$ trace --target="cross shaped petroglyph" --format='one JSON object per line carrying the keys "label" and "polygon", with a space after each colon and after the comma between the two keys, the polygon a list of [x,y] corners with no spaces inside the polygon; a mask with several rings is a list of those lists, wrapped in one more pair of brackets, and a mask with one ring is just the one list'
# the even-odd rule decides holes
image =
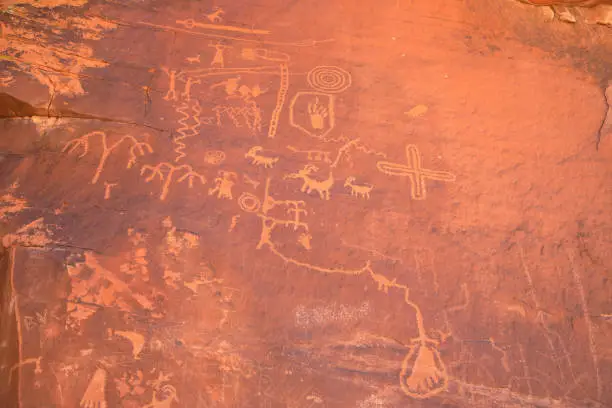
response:
{"label": "cross shaped petroglyph", "polygon": [[456,180],[456,176],[448,172],[425,169],[421,167],[421,158],[418,149],[415,145],[406,145],[407,165],[398,164],[385,161],[378,161],[377,166],[378,170],[386,174],[405,177],[409,177],[411,184],[411,195],[414,200],[424,200],[426,197],[426,187],[425,183],[426,179],[431,179],[439,181],[443,181],[452,182]]}

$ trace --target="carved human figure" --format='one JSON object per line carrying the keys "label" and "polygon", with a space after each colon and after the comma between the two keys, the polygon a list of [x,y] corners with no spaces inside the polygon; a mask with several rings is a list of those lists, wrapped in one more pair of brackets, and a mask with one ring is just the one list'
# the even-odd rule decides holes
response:
{"label": "carved human figure", "polygon": [[222,68],[224,67],[224,52],[228,47],[220,43],[215,43],[217,44],[210,44],[209,47],[211,47],[215,48],[215,54],[212,61],[210,65],[213,67],[217,67]]}
{"label": "carved human figure", "polygon": [[217,198],[222,199],[233,199],[232,190],[235,183],[237,177],[236,173],[232,172],[220,171],[221,176],[214,179],[215,184],[214,188],[209,189],[208,194],[210,195],[217,194]]}

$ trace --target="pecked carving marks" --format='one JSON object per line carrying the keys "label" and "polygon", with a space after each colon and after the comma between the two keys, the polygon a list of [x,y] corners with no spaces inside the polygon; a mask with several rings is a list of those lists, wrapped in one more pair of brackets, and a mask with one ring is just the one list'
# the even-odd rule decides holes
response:
{"label": "pecked carving marks", "polygon": [[411,184],[411,197],[415,200],[424,200],[426,197],[426,180],[430,179],[438,181],[454,182],[457,177],[453,174],[448,172],[431,170],[422,168],[421,157],[417,147],[414,145],[406,145],[407,165],[399,164],[386,161],[378,161],[377,166],[378,170],[385,174],[404,177],[408,177]]}

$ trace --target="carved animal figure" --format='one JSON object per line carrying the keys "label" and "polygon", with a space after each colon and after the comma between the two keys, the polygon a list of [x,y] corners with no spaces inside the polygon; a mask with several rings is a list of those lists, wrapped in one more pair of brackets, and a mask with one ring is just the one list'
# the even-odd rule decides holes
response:
{"label": "carved animal figure", "polygon": [[223,9],[216,7],[212,13],[206,15],[207,19],[212,23],[218,23],[222,21],[222,15],[226,13],[222,10]]}
{"label": "carved animal figure", "polygon": [[[175,387],[171,385],[165,385],[159,389],[160,393],[158,391],[154,391],[152,399],[152,402],[144,406],[143,408],[171,408],[173,401],[179,402],[179,401]],[[165,398],[157,400],[158,395],[164,395]]]}
{"label": "carved animal figure", "polygon": [[277,157],[269,157],[258,154],[264,149],[259,146],[254,146],[245,154],[245,158],[250,158],[252,164],[257,165],[262,165],[266,168],[272,168],[276,162],[280,159]]}
{"label": "carved animal figure", "polygon": [[318,192],[321,199],[328,200],[330,199],[330,190],[334,183],[334,179],[331,170],[328,177],[326,180],[320,181],[309,176],[313,173],[319,170],[315,165],[308,164],[301,170],[296,173],[287,174],[284,178],[287,179],[303,179],[303,184],[300,190],[308,194],[313,190]]}
{"label": "carved animal figure", "polygon": [[367,184],[369,185],[360,185],[354,184],[356,178],[351,176],[346,178],[344,185],[345,187],[349,187],[351,190],[351,195],[360,198],[370,199],[370,193],[374,186]]}

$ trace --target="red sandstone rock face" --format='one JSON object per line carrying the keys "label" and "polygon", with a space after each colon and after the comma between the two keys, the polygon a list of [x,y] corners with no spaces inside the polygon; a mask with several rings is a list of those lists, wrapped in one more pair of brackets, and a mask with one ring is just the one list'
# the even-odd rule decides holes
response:
{"label": "red sandstone rock face", "polygon": [[558,5],[569,6],[590,7],[602,4],[612,4],[612,1],[608,0],[558,0],[554,1],[548,0],[519,0],[525,3],[541,6],[545,6]]}
{"label": "red sandstone rock face", "polygon": [[13,6],[3,15],[0,115],[4,118],[2,145],[2,241],[0,397],[6,407],[419,407],[604,406],[612,405],[611,286],[609,257],[612,160],[608,84],[611,76],[610,30],[606,27],[544,21],[536,9],[515,3],[395,2],[366,5],[344,2],[262,0],[242,5],[162,0],[118,3],[52,2]]}

